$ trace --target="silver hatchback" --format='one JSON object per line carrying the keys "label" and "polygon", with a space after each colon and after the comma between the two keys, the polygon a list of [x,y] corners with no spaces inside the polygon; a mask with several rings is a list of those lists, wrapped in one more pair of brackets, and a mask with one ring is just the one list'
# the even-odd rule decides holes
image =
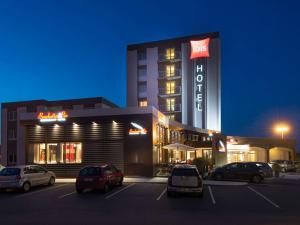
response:
{"label": "silver hatchback", "polygon": [[31,188],[32,187],[43,185],[54,185],[56,176],[53,172],[47,170],[40,166],[34,165],[27,165],[25,166],[7,167],[0,171],[0,189],[20,189],[24,191],[24,192],[28,192]]}
{"label": "silver hatchback", "polygon": [[169,178],[168,177],[168,181],[167,192],[168,196],[172,196],[177,193],[193,193],[200,197],[203,197],[203,185],[202,178],[197,169],[196,166],[188,165],[176,165],[173,169]]}

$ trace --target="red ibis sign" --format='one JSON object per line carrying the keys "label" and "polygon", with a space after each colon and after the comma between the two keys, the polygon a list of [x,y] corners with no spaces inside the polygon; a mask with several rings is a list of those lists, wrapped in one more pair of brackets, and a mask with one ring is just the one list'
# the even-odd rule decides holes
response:
{"label": "red ibis sign", "polygon": [[192,40],[190,41],[191,47],[191,54],[190,59],[201,58],[209,57],[210,56],[209,51],[209,46],[210,38],[206,38],[206,39],[194,41]]}

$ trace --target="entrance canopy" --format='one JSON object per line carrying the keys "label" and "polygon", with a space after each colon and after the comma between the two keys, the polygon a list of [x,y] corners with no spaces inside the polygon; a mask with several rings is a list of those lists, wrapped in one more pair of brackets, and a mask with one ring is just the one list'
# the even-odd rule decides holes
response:
{"label": "entrance canopy", "polygon": [[178,143],[175,143],[171,144],[163,146],[163,148],[173,150],[180,150],[191,151],[195,151],[196,149],[196,148],[182,144]]}

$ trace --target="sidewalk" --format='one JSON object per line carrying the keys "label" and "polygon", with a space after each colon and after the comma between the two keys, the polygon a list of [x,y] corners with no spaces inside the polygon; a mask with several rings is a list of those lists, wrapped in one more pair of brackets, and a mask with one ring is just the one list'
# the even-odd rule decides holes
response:
{"label": "sidewalk", "polygon": [[[151,178],[145,177],[124,177],[124,183],[149,183],[166,184],[167,182],[167,178],[165,177],[155,177]],[[241,182],[223,181],[205,180],[204,179],[203,184],[207,185],[220,186],[241,186],[249,184],[246,182]],[[75,183],[75,180],[77,179],[71,178],[57,178],[56,181],[56,183]]]}
{"label": "sidewalk", "polygon": [[280,173],[279,178],[285,179],[296,180],[300,180],[300,174],[298,173]]}

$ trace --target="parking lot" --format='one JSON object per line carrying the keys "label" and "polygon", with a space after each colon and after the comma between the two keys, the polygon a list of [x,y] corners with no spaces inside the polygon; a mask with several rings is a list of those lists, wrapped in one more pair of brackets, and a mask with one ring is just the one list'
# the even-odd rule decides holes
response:
{"label": "parking lot", "polygon": [[258,185],[251,184],[242,186],[205,186],[205,193],[203,198],[185,195],[172,198],[166,197],[166,184],[144,183],[125,183],[122,187],[116,188],[106,194],[96,191],[91,191],[79,196],[75,191],[74,184],[57,184],[53,186],[36,188],[28,193],[12,192],[0,192],[0,199],[1,206],[0,215],[1,224],[100,224],[183,224],[266,224],[299,224],[300,180],[279,180]]}

